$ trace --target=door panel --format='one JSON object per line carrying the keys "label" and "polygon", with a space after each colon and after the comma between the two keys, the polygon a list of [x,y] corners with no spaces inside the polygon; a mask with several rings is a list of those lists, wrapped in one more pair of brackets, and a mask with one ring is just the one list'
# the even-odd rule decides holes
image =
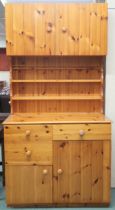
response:
{"label": "door panel", "polygon": [[23,19],[24,23],[24,54],[27,55],[34,55],[35,51],[35,18],[34,5],[30,3],[28,4],[24,4],[24,19],[23,17],[24,21]]}
{"label": "door panel", "polygon": [[23,55],[24,53],[24,32],[23,17],[23,4],[17,4],[13,5],[13,55]]}
{"label": "door panel", "polygon": [[101,202],[103,198],[103,144],[100,140],[98,143],[93,142],[92,145],[92,200],[97,202]]}
{"label": "door panel", "polygon": [[69,202],[72,203],[80,202],[81,198],[81,144],[79,141],[77,144],[74,142],[71,144],[70,142],[69,149],[69,155],[70,153],[69,159],[70,157],[69,162],[69,177],[70,183],[69,187],[70,185],[69,191],[70,189],[70,197]]}
{"label": "door panel", "polygon": [[7,205],[19,205],[26,204],[47,203],[51,203],[52,201],[52,167],[50,166],[43,166],[23,165],[15,165],[9,164],[11,165],[6,165],[6,195]]}
{"label": "door panel", "polygon": [[81,202],[90,202],[92,198],[92,178],[91,180],[92,172],[92,165],[91,161],[92,157],[91,158],[92,154],[91,152],[92,150],[92,142],[88,142],[86,141],[83,143],[81,143]]}
{"label": "door panel", "polygon": [[53,183],[54,184],[53,189],[54,189],[53,194],[54,203],[68,203],[69,201],[69,143],[68,141],[64,142],[60,141],[55,144],[54,145],[53,149],[54,165]]}
{"label": "door panel", "polygon": [[[57,141],[53,143],[53,157],[54,165],[53,188],[54,202],[64,203],[62,202],[71,203],[109,203],[110,199],[110,141],[79,141],[75,142],[71,141]],[[61,173],[59,175],[59,169],[61,169]]]}
{"label": "door panel", "polygon": [[56,4],[56,16],[55,14],[56,22],[56,35],[55,39],[56,43],[56,55],[68,55],[68,44],[69,36],[68,19],[68,5],[66,4],[62,4],[62,2],[59,6],[59,4]]}

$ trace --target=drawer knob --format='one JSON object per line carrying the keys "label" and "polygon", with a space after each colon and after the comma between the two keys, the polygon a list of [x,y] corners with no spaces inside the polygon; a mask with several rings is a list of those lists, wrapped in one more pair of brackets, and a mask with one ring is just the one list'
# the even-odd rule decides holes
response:
{"label": "drawer knob", "polygon": [[29,149],[26,153],[26,156],[29,157],[31,156],[31,151]]}
{"label": "drawer knob", "polygon": [[85,132],[84,130],[80,130],[79,132],[80,136],[82,136],[86,133]]}
{"label": "drawer knob", "polygon": [[30,136],[30,132],[31,134],[30,130],[26,130],[26,136]]}
{"label": "drawer knob", "polygon": [[58,173],[60,176],[63,172],[63,170],[62,169],[58,169]]}
{"label": "drawer knob", "polygon": [[46,169],[43,170],[43,175],[47,175],[48,174],[48,170]]}
{"label": "drawer knob", "polygon": [[52,30],[52,28],[48,26],[47,28],[47,32],[50,33]]}
{"label": "drawer knob", "polygon": [[62,27],[62,32],[65,33],[66,33],[67,29],[64,27]]}

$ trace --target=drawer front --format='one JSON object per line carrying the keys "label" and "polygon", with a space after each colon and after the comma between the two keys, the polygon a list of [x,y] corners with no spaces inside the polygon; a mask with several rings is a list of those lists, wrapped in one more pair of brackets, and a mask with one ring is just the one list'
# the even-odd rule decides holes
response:
{"label": "drawer front", "polygon": [[61,124],[59,125],[54,125],[53,128],[53,140],[109,140],[111,137],[111,124]]}
{"label": "drawer front", "polygon": [[5,160],[6,162],[11,161],[36,161],[41,164],[51,164],[52,162],[52,127],[47,125],[26,125],[22,126],[18,125],[14,125],[10,126],[5,126],[4,130],[5,144]]}

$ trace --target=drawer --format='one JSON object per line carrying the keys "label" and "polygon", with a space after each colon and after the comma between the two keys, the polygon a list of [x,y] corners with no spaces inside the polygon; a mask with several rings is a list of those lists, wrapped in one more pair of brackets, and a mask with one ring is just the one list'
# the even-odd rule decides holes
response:
{"label": "drawer", "polygon": [[11,161],[36,161],[41,164],[43,163],[50,164],[52,163],[52,127],[47,125],[13,125],[9,126],[5,126],[4,128],[5,154],[5,160],[6,162]]}
{"label": "drawer", "polygon": [[109,140],[111,137],[111,124],[93,124],[87,123],[89,124],[66,124],[54,125],[53,128],[53,140]]}

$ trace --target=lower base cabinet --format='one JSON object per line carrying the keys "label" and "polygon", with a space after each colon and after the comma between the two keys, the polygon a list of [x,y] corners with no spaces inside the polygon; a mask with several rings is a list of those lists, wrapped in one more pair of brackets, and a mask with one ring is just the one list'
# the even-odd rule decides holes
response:
{"label": "lower base cabinet", "polygon": [[96,204],[109,204],[110,200],[110,140],[95,140],[72,141],[61,140],[59,141],[53,141],[53,165],[38,165],[29,163],[26,165],[19,163],[19,161],[17,165],[13,163],[6,163],[6,189],[7,205],[32,205],[36,204],[41,205],[41,204],[60,205],[66,206],[70,204]]}
{"label": "lower base cabinet", "polygon": [[30,205],[39,204],[45,204],[52,203],[52,166],[46,166],[26,165],[18,165],[8,164],[10,165],[6,165],[6,194],[7,204],[10,205],[27,205],[32,204]]}

